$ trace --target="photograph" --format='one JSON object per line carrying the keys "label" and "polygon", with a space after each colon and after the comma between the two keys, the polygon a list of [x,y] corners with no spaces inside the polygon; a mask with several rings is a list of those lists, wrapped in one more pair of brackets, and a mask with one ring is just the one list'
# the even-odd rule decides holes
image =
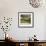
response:
{"label": "photograph", "polygon": [[18,27],[33,27],[34,25],[34,13],[32,12],[18,12]]}

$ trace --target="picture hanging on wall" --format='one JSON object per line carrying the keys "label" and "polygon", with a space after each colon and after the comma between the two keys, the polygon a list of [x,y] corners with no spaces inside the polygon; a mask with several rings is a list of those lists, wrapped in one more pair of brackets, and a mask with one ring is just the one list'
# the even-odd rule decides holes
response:
{"label": "picture hanging on wall", "polygon": [[22,27],[22,28],[27,27],[30,28],[28,27],[33,28],[34,26],[34,12],[18,12],[18,27]]}

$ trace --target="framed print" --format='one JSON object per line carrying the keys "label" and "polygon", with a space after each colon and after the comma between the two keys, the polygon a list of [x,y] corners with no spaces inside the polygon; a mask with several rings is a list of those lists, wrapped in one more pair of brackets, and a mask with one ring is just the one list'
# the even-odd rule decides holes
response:
{"label": "framed print", "polygon": [[34,27],[34,13],[32,12],[18,12],[18,27]]}

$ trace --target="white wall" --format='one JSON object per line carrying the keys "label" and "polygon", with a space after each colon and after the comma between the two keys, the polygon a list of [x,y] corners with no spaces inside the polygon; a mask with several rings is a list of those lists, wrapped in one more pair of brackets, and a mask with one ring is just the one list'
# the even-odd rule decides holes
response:
{"label": "white wall", "polygon": [[[37,39],[42,40],[46,40],[46,32],[45,34],[46,30],[46,8],[43,7],[42,9],[42,7],[38,8],[34,8],[29,4],[29,0],[0,0],[0,20],[2,16],[3,18],[4,16],[8,17],[12,17],[13,19],[12,25],[10,31],[8,31],[10,34],[18,40],[26,40],[30,38],[28,37],[32,37],[35,33],[37,35]],[[18,12],[34,12],[34,28],[18,28]],[[0,30],[0,35],[2,35],[2,33],[5,34],[1,31]],[[0,36],[0,40],[1,39],[4,37]]]}

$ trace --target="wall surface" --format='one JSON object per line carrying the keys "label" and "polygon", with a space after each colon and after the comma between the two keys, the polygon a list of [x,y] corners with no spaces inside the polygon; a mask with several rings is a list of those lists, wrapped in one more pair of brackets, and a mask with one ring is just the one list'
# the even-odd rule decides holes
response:
{"label": "wall surface", "polygon": [[[42,40],[46,40],[46,10],[45,6],[43,7],[38,8],[34,8],[29,4],[29,0],[0,0],[0,21],[4,19],[3,18],[4,16],[8,17],[12,17],[13,18],[12,23],[12,27],[11,25],[10,31],[7,32],[11,34],[9,35],[13,35],[11,36],[18,40],[28,40],[29,38],[30,37],[31,37],[35,34],[37,37],[37,39]],[[18,25],[18,12],[34,12],[34,28],[19,28]],[[3,35],[5,34],[3,32],[0,28],[0,39],[4,39]]]}

